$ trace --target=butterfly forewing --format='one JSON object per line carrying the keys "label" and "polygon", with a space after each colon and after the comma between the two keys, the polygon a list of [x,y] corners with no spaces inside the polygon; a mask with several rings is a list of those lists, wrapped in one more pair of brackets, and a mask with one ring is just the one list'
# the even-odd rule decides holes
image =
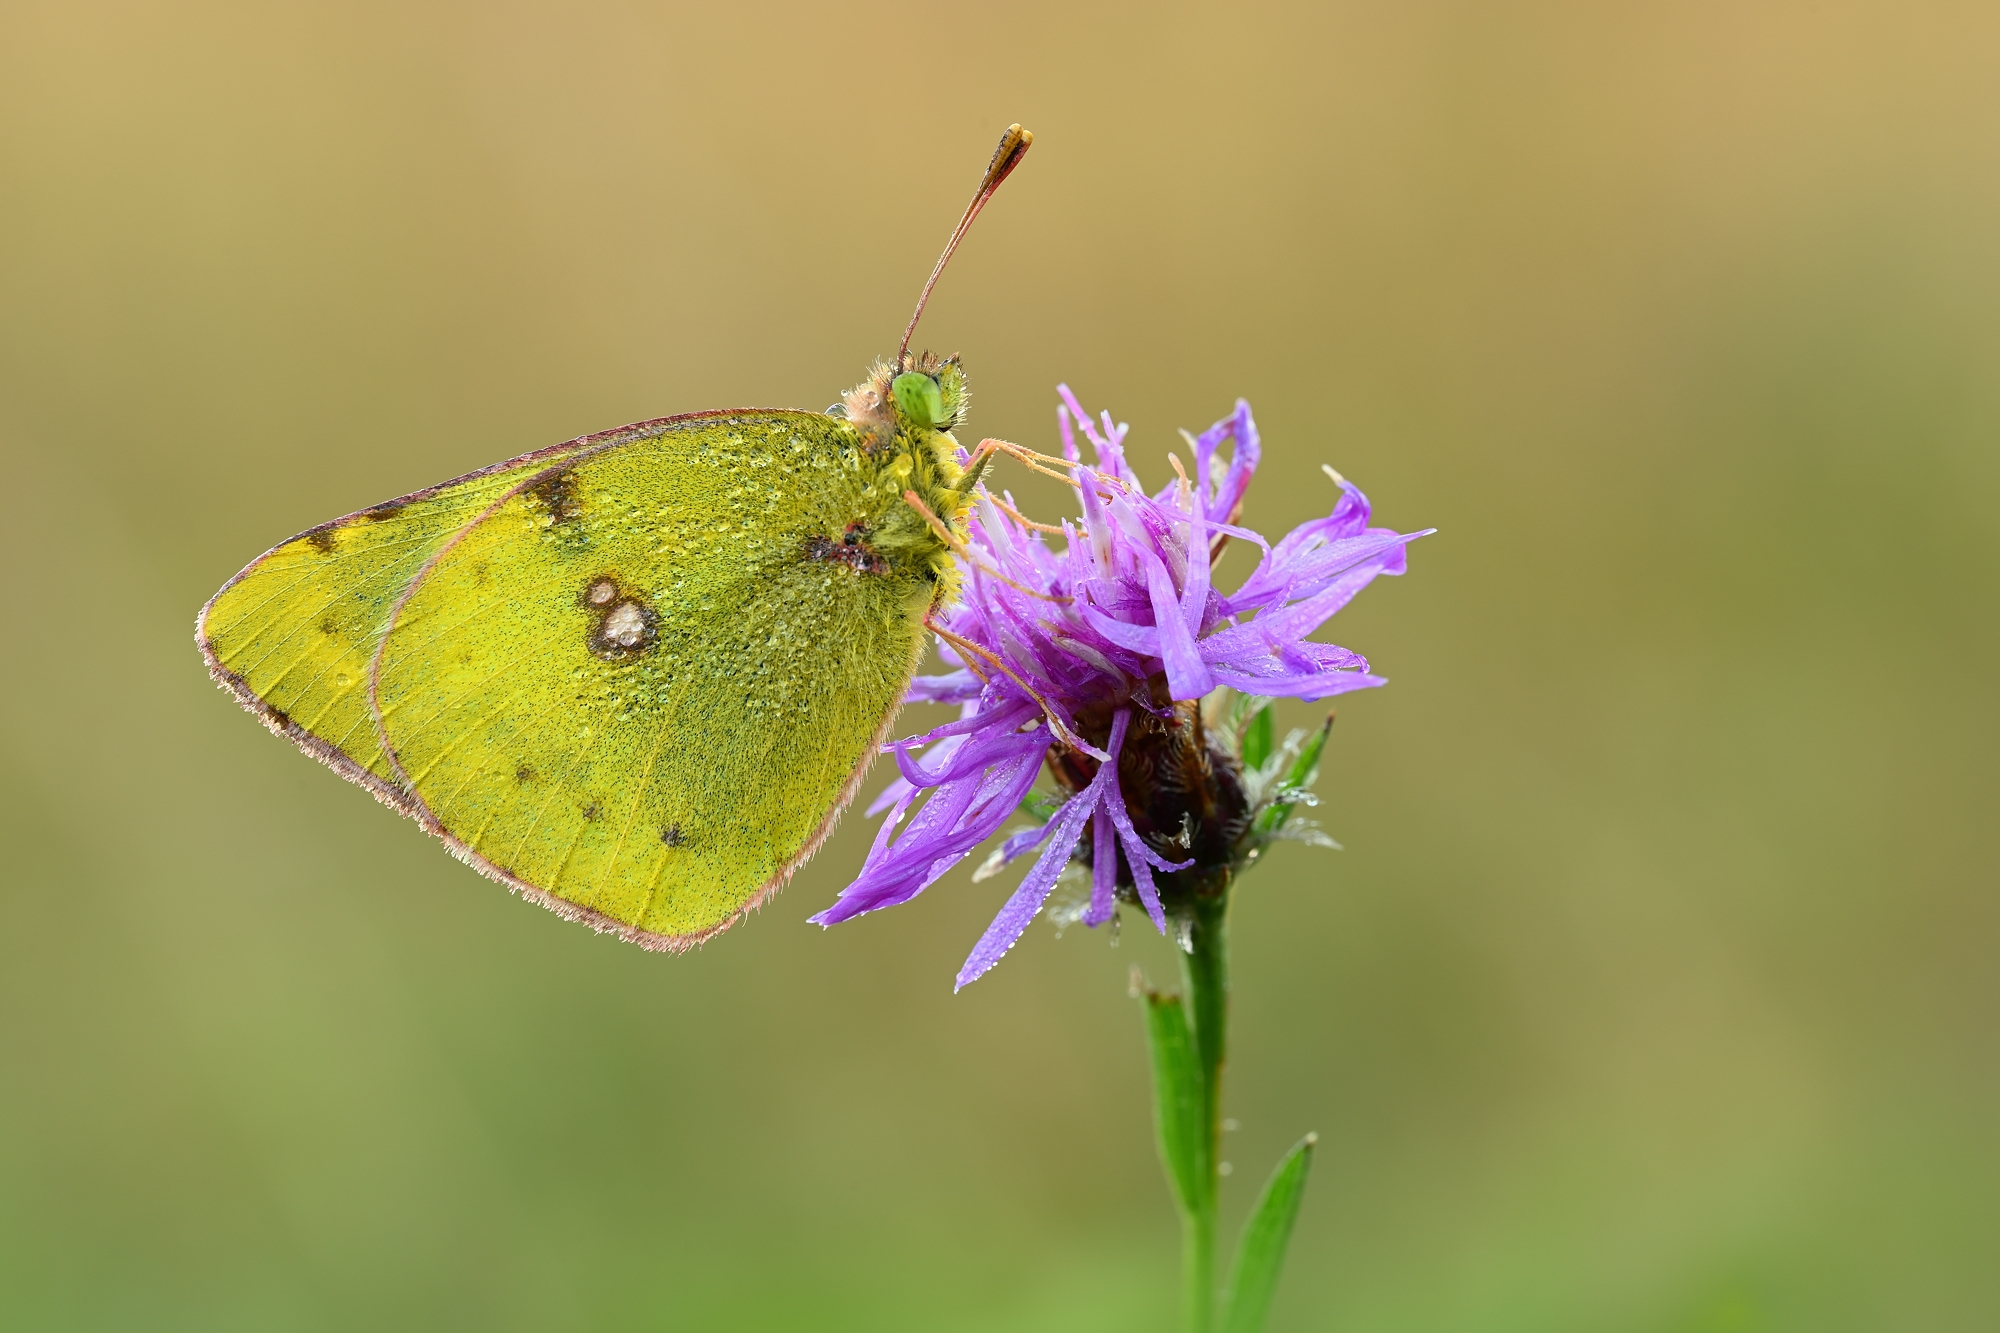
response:
{"label": "butterfly forewing", "polygon": [[392,608],[415,573],[442,544],[523,481],[589,442],[579,441],[517,459],[320,526],[271,550],[223,587],[202,612],[197,635],[214,674],[272,726],[349,775],[392,797],[382,784],[390,777],[368,706],[366,673]]}
{"label": "butterfly forewing", "polygon": [[391,609],[372,669],[372,699],[393,763],[392,778],[469,861],[593,920],[657,944],[691,942],[727,925],[788,874],[822,835],[884,731],[913,671],[931,587],[842,541],[899,499],[894,480],[866,461],[852,426],[814,413],[748,413],[690,419],[643,438],[583,451],[518,483],[427,556]]}

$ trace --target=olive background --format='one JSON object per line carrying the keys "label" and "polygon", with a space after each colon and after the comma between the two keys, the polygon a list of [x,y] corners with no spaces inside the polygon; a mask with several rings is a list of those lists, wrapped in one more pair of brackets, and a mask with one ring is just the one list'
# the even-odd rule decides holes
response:
{"label": "olive background", "polygon": [[[954,997],[950,978],[1012,883],[955,873],[913,904],[825,932],[804,924],[857,867],[872,828],[856,816],[763,914],[688,957],[650,956],[517,901],[248,718],[206,680],[190,631],[203,599],[258,551],[315,522],[565,437],[671,412],[740,405],[822,407],[886,352],[1001,128],[1018,119],[1038,138],[941,283],[918,342],[964,355],[975,394],[970,431],[1050,447],[1057,381],[1128,422],[1141,469],[1247,396],[1267,449],[1245,518],[1274,534],[1331,506],[1322,461],[1358,480],[1390,526],[1440,529],[1327,629],[1394,682],[1342,701],[1317,813],[1348,850],[1280,847],[1237,901],[1227,1231],[1283,1148],[1310,1129],[1322,1142],[1272,1329],[1522,1333],[1970,1330],[2000,1327],[2000,918],[1995,869],[2000,440],[2000,8],[1973,3],[1381,3],[1194,5],[133,4],[18,0],[0,12],[0,558],[5,564],[0,745],[0,1324],[21,1329],[1166,1329],[1176,1324],[1177,1230],[1152,1148],[1141,1018],[1126,971],[1172,976],[1172,952],[1131,919],[1121,936],[1037,926],[993,974]],[[1006,483],[1046,518],[1064,497],[1016,469]]]}

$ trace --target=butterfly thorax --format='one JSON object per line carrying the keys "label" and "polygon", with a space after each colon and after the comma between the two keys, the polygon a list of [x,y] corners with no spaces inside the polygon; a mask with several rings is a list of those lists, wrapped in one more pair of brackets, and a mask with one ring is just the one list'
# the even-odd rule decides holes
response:
{"label": "butterfly thorax", "polygon": [[[978,479],[959,462],[962,450],[951,429],[963,420],[970,395],[957,356],[941,358],[928,353],[904,355],[898,363],[876,362],[865,380],[845,395],[840,409],[860,434],[866,456],[884,472],[877,491],[896,500],[881,509],[868,543],[881,558],[936,587],[936,605],[955,600],[959,576],[949,547],[932,522],[933,517],[962,541],[973,487]],[[914,496],[924,509],[911,504],[905,496]]]}

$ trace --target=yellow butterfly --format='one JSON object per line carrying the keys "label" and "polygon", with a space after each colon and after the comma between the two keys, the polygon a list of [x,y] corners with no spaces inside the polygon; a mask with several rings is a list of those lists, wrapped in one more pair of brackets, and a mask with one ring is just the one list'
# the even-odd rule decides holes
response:
{"label": "yellow butterfly", "polygon": [[562,915],[653,949],[684,950],[721,931],[776,892],[827,835],[887,732],[922,653],[930,614],[956,594],[955,547],[987,452],[962,465],[952,430],[963,419],[967,387],[958,360],[907,351],[932,286],[972,221],[1033,141],[1018,124],[1008,130],[923,292],[897,354],[829,411],[723,410],[652,420],[558,444],[318,526],[268,551],[228,582],[199,613],[197,639],[213,676],[271,728],[439,836],[462,861]]}

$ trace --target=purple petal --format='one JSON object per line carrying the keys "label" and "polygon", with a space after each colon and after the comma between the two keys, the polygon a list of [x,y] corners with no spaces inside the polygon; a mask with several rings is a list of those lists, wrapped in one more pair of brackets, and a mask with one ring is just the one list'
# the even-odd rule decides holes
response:
{"label": "purple petal", "polygon": [[1106,803],[1126,854],[1126,862],[1132,873],[1137,894],[1157,929],[1164,935],[1166,927],[1163,909],[1151,872],[1151,866],[1170,871],[1184,869],[1193,864],[1192,859],[1178,863],[1166,861],[1151,850],[1137,834],[1124,807],[1122,797]]}
{"label": "purple petal", "polygon": [[[1380,552],[1328,582],[1316,595],[1287,606],[1262,611],[1249,623],[1218,630],[1202,641],[1203,656],[1212,663],[1286,639],[1302,639],[1325,622],[1383,570],[1385,552]],[[1398,549],[1404,538],[1390,549]]]}
{"label": "purple petal", "polygon": [[1187,575],[1186,540],[1181,534],[1187,523],[1187,515],[1176,506],[1163,505],[1150,497],[1134,495],[1117,502],[1126,512],[1121,512],[1114,506],[1120,520],[1129,527],[1134,522],[1142,543],[1161,559],[1171,576],[1176,591],[1185,586]]}
{"label": "purple petal", "polygon": [[1110,530],[1110,521],[1094,475],[1078,467],[1072,474],[1078,483],[1083,514],[1083,524],[1097,568],[1096,573],[1098,577],[1111,578],[1116,575],[1113,535]]}
{"label": "purple petal", "polygon": [[991,968],[1012,946],[1040,910],[1074,847],[1085,820],[1098,808],[1108,792],[1113,805],[1122,805],[1116,781],[1116,758],[1129,727],[1130,713],[1127,708],[1116,711],[1107,744],[1108,756],[1090,783],[1059,810],[1048,826],[1051,841],[1027,876],[986,930],[956,978],[959,990]]}
{"label": "purple petal", "polygon": [[[1102,766],[1093,781],[1093,788],[1102,783],[1105,793],[1101,807],[1110,817],[1111,822],[1126,853],[1126,861],[1132,873],[1136,890],[1143,906],[1159,931],[1165,934],[1165,920],[1162,906],[1149,869],[1149,862],[1165,869],[1181,869],[1193,862],[1169,863],[1158,857],[1139,839],[1128,815],[1114,762]],[[1119,752],[1130,720],[1130,710],[1120,709],[1114,717],[1111,751],[1115,754]],[[1095,875],[1094,874],[1092,912],[1097,910]],[[1116,857],[1106,857],[1114,864]]]}
{"label": "purple petal", "polygon": [[1051,822],[1051,842],[981,937],[956,978],[955,990],[962,989],[994,966],[1014,944],[1041,909],[1070,856],[1081,827],[1094,808],[1098,791],[1094,786],[1073,798]]}
{"label": "purple petal", "polygon": [[1159,932],[1165,934],[1166,926],[1162,905],[1150,871],[1148,851],[1133,829],[1121,799],[1109,807],[1113,821],[1126,852],[1126,862],[1133,876],[1135,888],[1143,906]]}
{"label": "purple petal", "polygon": [[1219,682],[1243,693],[1267,697],[1292,697],[1310,700],[1318,700],[1361,689],[1378,687],[1388,683],[1385,678],[1368,674],[1349,672],[1261,675],[1216,667],[1215,674]]}
{"label": "purple petal", "polygon": [[1066,384],[1058,384],[1057,390],[1072,414],[1075,421],[1093,445],[1098,457],[1098,466],[1112,477],[1136,487],[1137,477],[1123,459],[1122,444],[1126,429],[1113,423],[1107,411],[1102,418],[1102,430],[1084,410]]}
{"label": "purple petal", "polygon": [[1143,858],[1134,858],[1128,855],[1128,864],[1132,870],[1137,894],[1150,919],[1161,934],[1165,934],[1166,926],[1162,904],[1150,870]]}
{"label": "purple petal", "polygon": [[916,793],[917,789],[899,775],[885,787],[863,812],[865,817],[872,817],[881,813],[900,801],[905,801]]}
{"label": "purple petal", "polygon": [[887,843],[878,839],[879,854],[837,898],[834,904],[808,920],[828,926],[878,908],[899,904],[915,895],[949,838],[949,834],[978,794],[979,782],[966,781],[937,788],[900,835]]}
{"label": "purple petal", "polygon": [[1210,584],[1209,541],[1200,498],[1195,496],[1195,508],[1190,520],[1190,532],[1186,549],[1186,576],[1180,601],[1181,619],[1191,635],[1200,634],[1209,603]]}
{"label": "purple petal", "polygon": [[962,779],[1023,749],[1047,745],[1046,732],[1007,732],[996,735],[982,735],[953,750],[937,770],[926,769],[902,746],[893,751],[895,761],[905,780],[917,787],[935,787]]}
{"label": "purple petal", "polygon": [[1113,912],[1117,862],[1117,831],[1101,802],[1093,817],[1093,855],[1091,900],[1082,920],[1086,925],[1094,928],[1109,919]]}
{"label": "purple petal", "polygon": [[1103,653],[1075,637],[1058,633],[1051,633],[1048,640],[1051,646],[1064,653],[1078,658],[1091,666],[1108,681],[1122,684],[1126,674]]}
{"label": "purple petal", "polygon": [[825,927],[867,912],[899,904],[915,896],[995,831],[1011,816],[1040,772],[1047,745],[1047,733],[1041,733],[1043,745],[989,770],[980,779],[963,779],[935,789],[901,837],[886,843],[886,828],[876,841],[880,856],[872,854],[861,875],[841,893],[834,904],[808,919]]}
{"label": "purple petal", "polygon": [[[884,808],[888,812],[882,820],[870,850],[863,862],[863,873],[878,863],[886,856],[892,834],[901,822],[909,806],[917,795],[918,790],[904,783],[900,792]],[[878,798],[878,805],[883,804]]]}
{"label": "purple petal", "polygon": [[1359,537],[1343,538],[1326,544],[1295,548],[1289,553],[1274,552],[1229,600],[1232,613],[1250,609],[1251,604],[1276,597],[1281,600],[1311,595],[1326,580],[1351,567],[1404,544],[1424,534],[1399,534],[1381,528]]}
{"label": "purple petal", "polygon": [[1052,827],[1052,823],[1044,823],[1023,830],[1005,839],[1000,849],[1000,864],[1005,865],[1040,846],[1047,837]]}
{"label": "purple petal", "polygon": [[1232,521],[1261,458],[1260,440],[1248,402],[1240,398],[1232,415],[1217,422],[1196,440],[1197,472],[1206,484],[1213,470],[1212,456],[1223,440],[1233,439],[1235,444],[1231,460],[1220,479],[1216,479],[1213,499],[1205,507],[1208,513],[1224,521]]}
{"label": "purple petal", "polygon": [[964,735],[988,729],[1009,730],[1038,712],[1030,700],[1007,699],[987,709],[945,724],[917,736],[902,738],[882,746],[884,753],[903,748],[917,748],[954,736]]}
{"label": "purple petal", "polygon": [[1134,625],[1107,615],[1088,603],[1079,602],[1074,607],[1084,618],[1088,625],[1115,646],[1152,657],[1161,657],[1159,630],[1151,626]]}
{"label": "purple petal", "polygon": [[968,670],[962,669],[956,672],[943,675],[914,677],[905,697],[905,703],[954,703],[976,698],[984,685]]}
{"label": "purple petal", "polygon": [[1181,609],[1166,569],[1150,552],[1141,551],[1160,641],[1160,653],[1172,697],[1178,700],[1200,699],[1214,688],[1214,681],[1201,657],[1192,634],[1181,616]]}

